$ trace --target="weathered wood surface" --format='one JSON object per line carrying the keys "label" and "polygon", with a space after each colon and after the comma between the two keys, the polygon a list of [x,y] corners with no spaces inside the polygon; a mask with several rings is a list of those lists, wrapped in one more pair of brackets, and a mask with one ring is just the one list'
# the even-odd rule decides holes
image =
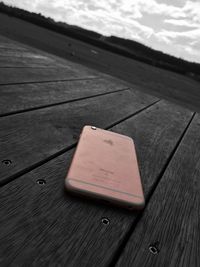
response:
{"label": "weathered wood surface", "polygon": [[[106,95],[105,95],[64,104],[23,113],[17,114],[12,116],[0,118],[0,140],[2,144],[0,152],[0,158],[5,159],[11,159],[13,163],[8,169],[6,165],[0,165],[1,175],[1,182],[6,180],[10,177],[31,166],[63,150],[68,148],[76,142],[79,133],[82,127],[87,124],[95,125],[102,128],[110,127],[110,126],[142,109],[156,101],[155,98],[138,93],[134,93],[129,90]],[[118,110],[116,113],[116,106]]]}
{"label": "weathered wood surface", "polygon": [[0,68],[0,85],[4,85],[18,83],[28,83],[35,82],[50,81],[54,81],[76,79],[90,78],[94,78],[98,77],[98,76],[95,71],[88,72],[83,69],[73,69],[69,68],[51,68],[47,69],[41,68],[23,68],[25,69],[19,68]]}
{"label": "weathered wood surface", "polygon": [[29,67],[35,67],[43,68],[41,67],[51,68],[55,68],[55,66],[59,66],[64,67],[66,64],[59,63],[52,59],[43,57],[31,57],[17,56],[6,56],[0,55],[0,67],[3,68],[9,68],[14,67],[18,68]]}
{"label": "weathered wood surface", "polygon": [[[50,56],[47,54],[42,54],[35,50],[31,51],[28,47],[21,47],[15,43],[9,46],[9,39],[3,38],[0,38],[0,45],[1,43],[0,51],[0,84],[18,83],[29,82],[45,81],[58,80],[66,80],[72,78],[86,78],[98,76],[100,74],[99,72],[69,61],[64,61],[54,56]],[[4,39],[6,39],[6,42],[4,44]]]}
{"label": "weathered wood surface", "polygon": [[65,61],[61,60],[57,57],[53,57],[53,56],[49,57],[48,55],[42,55],[38,53],[34,52],[31,52],[27,50],[20,50],[12,49],[8,48],[10,49],[0,49],[0,66],[1,68],[6,67],[15,67],[19,68],[20,67],[44,67],[48,68],[63,67],[69,68],[69,67],[85,69],[90,70],[86,67],[80,66],[80,64],[74,63],[69,61]]}
{"label": "weathered wood surface", "polygon": [[16,51],[20,51],[19,50],[23,51],[27,50],[25,46],[26,45],[23,45],[20,43],[14,41],[1,35],[0,38],[0,51],[5,49],[9,49],[13,50],[12,49]]}
{"label": "weathered wood surface", "polygon": [[[127,212],[111,207],[69,196],[64,190],[64,179],[75,150],[67,152],[4,186],[0,192],[1,205],[0,210],[1,219],[0,232],[2,263],[15,266],[23,262],[24,265],[41,266],[49,265],[74,266],[106,266],[110,263],[120,247],[134,222],[139,214],[135,212]],[[112,130],[121,133],[126,134],[133,137],[136,144],[143,183],[146,197],[150,192],[166,163],[169,159],[174,148],[181,137],[192,116],[192,112],[162,101],[132,117],[116,125]],[[33,157],[35,153],[33,145],[37,138],[36,133],[32,138],[31,151]],[[109,219],[110,225],[104,225],[101,220],[105,217]],[[37,184],[37,179],[43,179],[46,183],[42,185]],[[104,115],[103,119],[105,128],[105,122],[109,120]],[[81,129],[73,130],[71,134],[77,133]],[[40,140],[40,153],[42,153],[41,147],[42,142]],[[67,137],[63,142],[67,143]],[[66,134],[69,139],[70,134]],[[51,134],[54,132],[50,129]]]}
{"label": "weathered wood surface", "polygon": [[87,67],[71,61],[67,60],[63,60],[62,58],[43,52],[41,54],[41,51],[37,49],[28,47],[29,46],[19,44],[19,43],[12,41],[7,38],[0,36],[0,66],[1,68],[6,67],[10,67],[8,68],[15,67],[20,68],[26,67],[47,68],[64,67],[72,69],[79,69],[94,73],[99,74],[99,72],[88,68]]}
{"label": "weathered wood surface", "polygon": [[50,105],[73,101],[85,98],[118,91],[119,90],[124,90],[128,88],[127,85],[120,82],[116,79],[110,78],[100,78],[98,79],[88,79],[76,81],[68,81],[37,83],[22,84],[12,85],[5,85],[0,87],[0,116],[32,109],[44,107]]}
{"label": "weathered wood surface", "polygon": [[163,177],[145,210],[144,214],[133,233],[117,266],[153,266],[157,267],[164,266],[200,266],[200,237],[199,233],[200,207],[200,197],[199,193],[200,187],[200,123],[200,115],[196,115],[176,153],[170,163]]}
{"label": "weathered wood surface", "polygon": [[28,58],[39,59],[48,60],[48,58],[46,56],[37,54],[33,52],[31,52],[27,50],[21,50],[17,51],[19,50],[12,48],[14,49],[0,49],[0,56],[3,58],[15,58],[30,59]]}
{"label": "weathered wood surface", "polygon": [[[0,56],[5,59],[0,65],[0,167],[0,219],[0,266],[105,266],[117,264],[121,266],[134,266],[134,255],[141,255],[141,260],[136,256],[136,266],[145,266],[146,261],[152,266],[167,261],[167,248],[173,263],[179,263],[177,259],[184,259],[192,251],[194,259],[186,263],[196,265],[197,261],[198,249],[192,241],[198,242],[198,211],[189,212],[192,206],[198,207],[198,185],[197,176],[199,172],[199,137],[195,136],[199,130],[200,118],[193,119],[193,112],[165,101],[160,101],[156,98],[139,92],[125,83],[106,75],[89,69],[80,65],[54,57],[0,37],[0,49],[8,53]],[[131,136],[135,142],[147,206],[144,211],[144,217],[139,212],[129,212],[92,201],[88,201],[70,196],[64,191],[64,179],[70,164],[81,129],[86,123]],[[146,244],[159,241],[159,255],[149,255]],[[185,188],[185,183],[190,174],[191,180],[189,186]],[[139,249],[136,242],[128,242],[130,236],[140,244]],[[183,221],[180,217],[175,221],[178,211],[182,215]],[[109,220],[107,225],[102,222],[103,217]],[[171,233],[178,239],[169,238]],[[187,215],[181,213],[185,208]],[[188,169],[182,172],[185,165]],[[185,240],[187,247],[182,246]],[[181,266],[186,262],[180,261]],[[36,66],[31,64],[45,64]],[[174,239],[174,245],[170,244]],[[176,179],[178,184],[176,190]],[[193,216],[196,220],[192,221]]]}
{"label": "weathered wood surface", "polygon": [[26,49],[26,51],[28,50],[23,47],[22,46],[22,45],[19,46],[15,44],[11,43],[11,42],[8,38],[6,42],[2,41],[2,36],[0,36],[0,48],[1,54],[4,50],[11,49],[9,50],[20,51],[25,51]]}

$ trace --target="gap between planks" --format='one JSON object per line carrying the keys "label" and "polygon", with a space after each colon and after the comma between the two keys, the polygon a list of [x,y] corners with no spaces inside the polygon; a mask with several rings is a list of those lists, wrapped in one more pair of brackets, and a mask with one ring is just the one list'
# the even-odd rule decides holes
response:
{"label": "gap between planks", "polygon": [[[41,166],[51,160],[57,157],[74,148],[75,148],[78,142],[74,142],[76,143],[72,144],[66,148],[63,149],[44,159],[18,172],[13,175],[10,176],[2,181],[0,181],[0,187],[4,186],[5,185],[19,177]],[[144,107],[129,115],[124,117],[124,118],[113,123],[107,127],[104,128],[107,130],[128,119],[144,111],[161,101],[160,99],[159,99]]]}
{"label": "gap between planks", "polygon": [[122,89],[121,89],[110,92],[95,94],[97,95],[88,96],[79,98],[71,99],[73,100],[68,100],[60,102],[47,105],[44,105],[35,107],[22,110],[15,111],[2,114],[0,114],[0,117],[6,117],[8,116],[31,111],[36,110],[47,108],[54,106],[65,104],[69,103],[83,100],[91,98],[94,98],[100,96],[106,95],[123,91],[129,90],[131,88],[127,87]]}
{"label": "gap between planks", "polygon": [[191,124],[195,116],[196,112],[194,112],[188,124],[181,135],[176,144],[165,164],[153,186],[151,191],[147,194],[145,208],[141,213],[139,213],[136,219],[130,228],[127,232],[121,244],[118,248],[114,255],[112,260],[108,267],[111,267],[116,266],[116,265],[122,254],[133,232],[143,215],[144,211],[148,205],[150,201],[152,196],[155,191],[165,172],[178,148],[181,143]]}
{"label": "gap between planks", "polygon": [[94,80],[103,78],[105,76],[97,76],[99,77],[94,77],[86,78],[88,77],[82,78],[77,78],[67,79],[51,80],[39,81],[25,82],[9,83],[4,83],[6,84],[1,83],[0,86],[1,89],[1,86],[10,85],[29,84],[47,83],[61,82],[68,81],[75,81],[90,80]]}
{"label": "gap between planks", "polygon": [[[42,69],[55,69],[55,67],[45,66],[6,66],[8,67],[4,66],[6,67],[2,66],[4,67],[0,67],[0,69],[9,69],[13,68],[20,69],[29,69],[33,68],[33,69],[37,68]],[[57,66],[56,70],[57,69],[69,69],[69,68],[67,65],[66,67],[62,66]]]}

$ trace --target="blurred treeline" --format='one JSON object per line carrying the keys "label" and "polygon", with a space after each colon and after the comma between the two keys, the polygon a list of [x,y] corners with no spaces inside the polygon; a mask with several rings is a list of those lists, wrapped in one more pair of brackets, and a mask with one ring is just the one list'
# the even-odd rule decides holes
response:
{"label": "blurred treeline", "polygon": [[68,36],[88,43],[93,45],[124,56],[130,58],[158,67],[173,71],[182,74],[186,75],[200,81],[200,64],[192,62],[187,61],[164,53],[160,51],[155,50],[140,43],[134,41],[112,36],[108,37],[103,36],[95,32],[81,28],[77,26],[71,25],[61,22],[55,22],[52,18],[43,16],[42,14],[38,14],[30,12],[14,7],[6,5],[2,2],[0,2],[0,12],[6,13],[8,15],[16,17],[30,22]]}

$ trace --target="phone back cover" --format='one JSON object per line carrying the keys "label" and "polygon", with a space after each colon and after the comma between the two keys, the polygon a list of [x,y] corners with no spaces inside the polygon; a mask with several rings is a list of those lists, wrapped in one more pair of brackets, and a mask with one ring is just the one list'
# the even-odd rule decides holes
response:
{"label": "phone back cover", "polygon": [[136,155],[133,140],[129,137],[112,132],[97,128],[95,131],[89,126],[85,126],[83,130],[67,176],[68,182],[72,187],[66,186],[72,189],[85,192],[86,194],[103,196],[110,199],[137,205],[144,205],[144,199]]}

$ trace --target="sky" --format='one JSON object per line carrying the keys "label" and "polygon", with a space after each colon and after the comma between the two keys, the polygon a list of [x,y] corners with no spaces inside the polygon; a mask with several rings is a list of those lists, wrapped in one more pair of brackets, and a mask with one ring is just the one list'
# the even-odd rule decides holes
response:
{"label": "sky", "polygon": [[55,20],[64,22],[98,32],[106,36],[112,35],[140,42],[150,47],[187,60],[200,63],[200,0],[30,0],[3,0],[4,3],[19,7],[32,12],[40,13]]}

